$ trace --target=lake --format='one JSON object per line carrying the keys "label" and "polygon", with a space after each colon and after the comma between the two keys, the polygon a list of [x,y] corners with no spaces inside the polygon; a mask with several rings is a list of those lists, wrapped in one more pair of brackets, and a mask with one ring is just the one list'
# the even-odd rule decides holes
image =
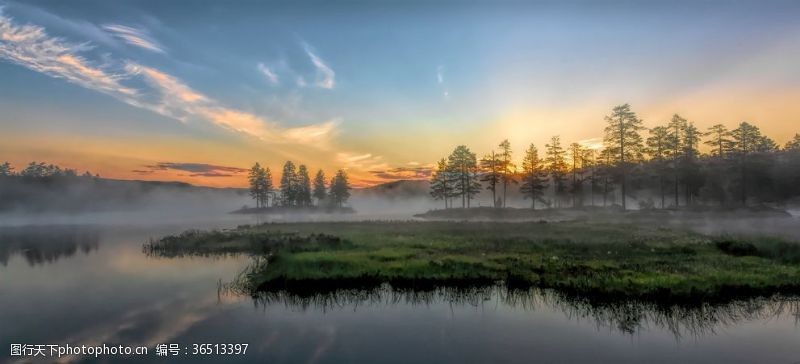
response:
{"label": "lake", "polygon": [[[248,256],[164,258],[147,257],[142,251],[144,241],[189,228],[208,228],[209,224],[187,223],[176,225],[75,225],[0,228],[0,362],[24,362],[22,357],[10,357],[10,344],[144,345],[151,349],[147,356],[63,357],[66,362],[179,362],[346,363],[496,363],[564,362],[667,363],[800,363],[799,299],[791,298],[758,299],[714,305],[698,305],[690,308],[638,303],[593,303],[566,297],[551,291],[509,291],[496,287],[398,292],[386,287],[367,291],[343,290],[301,296],[284,293],[262,294],[255,297],[233,294],[224,288],[252,261]],[[249,344],[244,355],[192,355],[192,344]],[[161,357],[154,355],[157,344],[178,344],[182,351],[176,356]],[[242,220],[214,224],[233,227]]]}

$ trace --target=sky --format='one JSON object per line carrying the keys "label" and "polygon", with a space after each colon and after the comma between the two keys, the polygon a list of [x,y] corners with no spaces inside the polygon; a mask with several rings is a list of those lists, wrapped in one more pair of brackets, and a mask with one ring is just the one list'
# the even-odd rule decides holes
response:
{"label": "sky", "polygon": [[183,181],[203,186],[245,187],[247,170],[255,161],[270,167],[276,180],[286,159],[332,176],[337,169],[346,169],[356,187],[402,179],[427,178],[434,163],[462,143],[482,157],[508,138],[518,158],[530,142],[542,149],[551,136],[559,135],[564,143],[596,144],[602,136],[604,118],[615,105],[629,103],[648,128],[665,123],[677,112],[703,129],[720,122],[732,128],[742,120],[754,123],[781,145],[800,129],[800,1],[573,1],[555,2],[487,1],[82,1],[0,1],[0,161],[9,161],[19,169],[32,159],[96,173],[108,178]]}

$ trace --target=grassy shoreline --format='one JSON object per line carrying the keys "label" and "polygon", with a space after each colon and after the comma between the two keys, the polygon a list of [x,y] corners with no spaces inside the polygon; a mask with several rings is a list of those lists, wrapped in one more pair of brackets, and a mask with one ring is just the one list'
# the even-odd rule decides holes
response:
{"label": "grassy shoreline", "polygon": [[269,257],[248,271],[246,281],[251,290],[314,290],[336,287],[365,287],[386,283],[399,287],[505,284],[509,286],[551,288],[580,295],[646,299],[690,300],[800,292],[800,245],[774,238],[740,239],[725,237],[711,237],[684,231],[629,224],[603,224],[584,222],[534,223],[468,222],[349,222],[345,223],[292,223],[243,226],[233,230],[202,232],[195,231],[150,242],[144,247],[149,254],[168,256],[187,254],[243,253]]}

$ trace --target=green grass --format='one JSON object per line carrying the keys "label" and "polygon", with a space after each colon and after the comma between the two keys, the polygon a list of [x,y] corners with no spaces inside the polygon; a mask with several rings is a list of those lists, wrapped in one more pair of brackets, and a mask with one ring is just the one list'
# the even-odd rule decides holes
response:
{"label": "green grass", "polygon": [[454,222],[355,222],[351,223],[301,223],[248,226],[225,232],[193,232],[187,237],[168,237],[150,244],[151,249],[167,253],[176,249],[186,252],[197,249],[210,254],[218,247],[223,253],[233,250],[259,255],[269,251],[269,259],[247,275],[248,286],[261,289],[389,283],[395,285],[436,284],[483,284],[501,281],[509,285],[553,288],[578,294],[649,298],[692,299],[797,292],[800,288],[800,245],[771,238],[748,239],[704,236],[694,233],[627,224],[601,224],[582,222],[544,223]]}

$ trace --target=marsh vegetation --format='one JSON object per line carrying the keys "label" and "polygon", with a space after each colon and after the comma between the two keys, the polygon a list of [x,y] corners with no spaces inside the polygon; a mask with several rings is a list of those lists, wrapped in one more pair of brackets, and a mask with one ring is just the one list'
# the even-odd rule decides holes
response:
{"label": "marsh vegetation", "polygon": [[573,221],[556,223],[442,222],[379,222],[267,224],[241,227],[231,230],[202,232],[194,231],[149,242],[144,248],[150,255],[169,256],[188,254],[245,253],[262,258],[246,274],[246,289],[252,292],[267,290],[324,290],[328,287],[368,288],[386,284],[396,287],[425,287],[503,284],[508,287],[552,288],[567,293],[608,298],[683,301],[710,301],[800,291],[800,245],[778,238],[740,238],[729,236],[707,236],[687,231],[634,224],[616,224]]}

